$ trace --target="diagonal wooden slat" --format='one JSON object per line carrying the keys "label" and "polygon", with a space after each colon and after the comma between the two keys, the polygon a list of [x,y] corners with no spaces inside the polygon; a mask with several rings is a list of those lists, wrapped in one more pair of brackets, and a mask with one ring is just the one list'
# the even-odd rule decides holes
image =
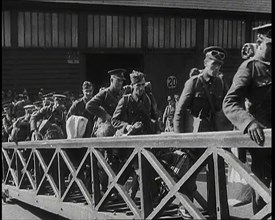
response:
{"label": "diagonal wooden slat", "polygon": [[[32,155],[31,154],[30,157],[28,159],[27,164],[25,161],[21,152],[19,151],[21,150],[18,150],[16,151],[23,166],[23,170],[24,172],[22,176],[21,181],[19,183],[19,188],[22,183],[24,176],[25,173],[31,184],[33,189],[35,190],[35,183],[30,173],[31,172],[27,170],[27,166],[28,166],[31,160]],[[32,154],[32,152],[30,153]]]}
{"label": "diagonal wooden slat", "polygon": [[272,210],[272,206],[271,203],[266,204],[258,213],[255,213],[257,214],[253,216],[249,219],[256,219],[254,220],[261,219],[262,219],[269,214],[271,214]]}
{"label": "diagonal wooden slat", "polygon": [[99,163],[100,163],[104,170],[107,174],[110,179],[110,181],[114,181],[113,180],[115,177],[116,176],[109,164],[107,163],[105,159],[100,152],[96,149],[92,149],[92,152],[96,157]]}
{"label": "diagonal wooden slat", "polygon": [[96,207],[96,210],[99,210],[101,206],[102,206],[106,199],[109,194],[114,187],[118,188],[120,189],[118,189],[121,194],[122,197],[126,203],[133,212],[136,215],[140,217],[140,214],[137,207],[133,201],[128,195],[128,194],[125,189],[122,188],[118,183],[119,180],[122,176],[137,153],[137,152],[136,148],[131,154],[121,169],[116,177],[114,177],[114,179],[108,187],[108,188],[104,195]]}
{"label": "diagonal wooden slat", "polygon": [[159,204],[154,210],[148,217],[150,219],[154,218],[161,210],[171,198],[171,197],[175,195],[176,193],[191,175],[201,166],[212,153],[212,149],[208,148],[203,154],[193,165],[180,180],[176,183],[175,182],[168,172],[163,168],[161,164],[155,157],[152,153],[148,151],[144,151],[142,152],[147,159],[151,164],[156,171],[160,176],[168,187],[169,187],[169,191],[165,197],[163,198]]}
{"label": "diagonal wooden slat", "polygon": [[270,203],[272,199],[270,190],[256,177],[254,173],[249,170],[246,166],[244,166],[242,162],[238,160],[238,158],[230,152],[226,151],[223,149],[217,149],[217,153],[225,160],[227,164],[231,166],[239,173],[242,178],[244,178],[247,183],[249,183],[250,186],[259,193],[259,195],[263,198],[266,203]]}
{"label": "diagonal wooden slat", "polygon": [[9,157],[6,151],[7,150],[2,149],[2,151],[6,160],[6,161],[8,165],[8,170],[7,175],[5,180],[5,184],[6,183],[8,176],[8,175],[10,172],[13,178],[14,184],[15,182],[16,187],[20,187],[18,185],[18,179],[15,173],[14,169],[11,168],[12,160],[16,157],[14,156],[15,154],[15,149],[11,159],[9,159]]}
{"label": "diagonal wooden slat", "polygon": [[123,199],[126,203],[133,213],[134,214],[134,218],[139,219],[141,219],[141,214],[138,208],[127,192],[124,186],[117,184],[115,186],[118,191],[122,197]]}
{"label": "diagonal wooden slat", "polygon": [[38,150],[35,150],[35,153],[44,172],[44,173],[39,185],[36,190],[36,194],[38,193],[42,185],[45,178],[47,178],[50,184],[54,191],[56,197],[58,198],[58,193],[59,195],[58,188],[55,183],[52,177],[48,173],[49,169],[51,166],[53,162],[56,155],[57,155],[57,153],[56,149],[50,161],[48,167],[46,164],[41,154]]}

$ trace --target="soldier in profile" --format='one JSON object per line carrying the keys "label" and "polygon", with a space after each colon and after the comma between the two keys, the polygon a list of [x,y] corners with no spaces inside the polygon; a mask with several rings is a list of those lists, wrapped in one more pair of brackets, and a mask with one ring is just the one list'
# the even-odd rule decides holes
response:
{"label": "soldier in profile", "polygon": [[[272,33],[271,24],[267,24],[252,29],[258,31],[257,44],[254,56],[244,61],[240,66],[234,76],[232,84],[223,101],[223,110],[225,114],[232,123],[234,125],[245,134],[248,134],[252,140],[260,146],[264,145],[265,138],[263,130],[265,128],[271,128],[271,121],[272,110],[271,106],[272,102],[272,98],[271,94],[272,90],[271,55],[272,47]],[[266,186],[270,186],[271,182],[271,149],[258,149],[254,148],[249,150],[252,158],[251,170]],[[253,212],[256,213],[264,207],[265,203],[261,196],[255,191],[252,198]],[[246,99],[250,104],[249,109],[245,108],[245,103]]]}

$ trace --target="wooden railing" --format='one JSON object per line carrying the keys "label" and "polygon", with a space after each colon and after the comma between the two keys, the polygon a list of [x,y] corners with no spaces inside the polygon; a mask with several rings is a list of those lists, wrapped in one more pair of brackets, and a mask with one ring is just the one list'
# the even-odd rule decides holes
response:
{"label": "wooden railing", "polygon": [[[42,141],[11,143],[2,143],[2,189],[9,197],[14,198],[70,219],[108,219],[112,218],[123,219],[158,219],[168,217],[177,217],[177,207],[182,204],[194,219],[207,219],[206,213],[201,210],[206,210],[209,217],[219,219],[229,219],[230,215],[228,207],[225,172],[225,164],[233,167],[247,182],[255,190],[260,194],[266,203],[265,207],[255,215],[249,218],[260,219],[271,213],[271,191],[242,163],[227,149],[234,148],[260,148],[264,150],[271,147],[271,130],[266,128],[265,133],[266,138],[264,147],[259,147],[247,136],[237,131],[176,134],[145,135],[141,136],[115,137]],[[204,152],[188,171],[179,180],[175,180],[159,158],[157,157],[155,152],[173,148],[206,148]],[[208,188],[212,189],[212,193],[204,197],[196,190],[195,196],[196,204],[183,194],[180,189],[192,175],[196,175],[206,165],[209,172]],[[133,149],[118,173],[114,171],[102,153],[102,149],[114,149],[112,148]],[[136,172],[138,176],[139,188],[136,198],[131,198],[129,191],[129,186],[133,164],[137,166]],[[153,175],[161,180],[161,185],[167,190],[162,195],[152,196],[153,186],[150,181]],[[105,174],[108,178],[108,188],[104,193],[100,188],[100,172]],[[110,199],[114,193],[119,195],[117,200]]]}

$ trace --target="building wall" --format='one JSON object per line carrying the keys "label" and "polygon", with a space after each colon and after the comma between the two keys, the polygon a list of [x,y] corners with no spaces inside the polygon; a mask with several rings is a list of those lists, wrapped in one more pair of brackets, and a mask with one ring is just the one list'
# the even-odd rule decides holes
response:
{"label": "building wall", "polygon": [[[134,8],[114,9],[110,7],[105,9],[94,7],[79,6],[50,4],[46,7],[37,3],[30,6],[17,6],[3,7],[2,13],[2,89],[6,90],[14,87],[21,91],[23,88],[36,89],[43,87],[47,89],[57,91],[66,90],[79,91],[81,82],[88,78],[96,78],[88,75],[88,66],[93,67],[86,62],[94,62],[87,57],[97,54],[103,55],[102,60],[96,59],[101,64],[96,66],[97,70],[102,67],[105,71],[104,55],[111,60],[120,54],[135,54],[144,59],[136,62],[147,75],[147,79],[153,83],[153,90],[162,109],[167,96],[176,93],[180,94],[185,81],[188,77],[190,69],[194,67],[203,68],[203,49],[208,46],[215,45],[221,46],[227,50],[227,58],[222,70],[229,82],[230,82],[240,62],[240,49],[245,42],[254,42],[256,35],[251,31],[251,27],[269,22],[269,15],[261,14],[257,15],[245,14],[203,12],[197,11],[193,12],[182,10],[172,11],[164,9],[156,11],[149,8],[143,10]],[[170,75],[177,79],[176,88],[167,88],[167,80]],[[123,56],[123,60],[119,64],[121,68],[123,63],[129,69],[127,57]],[[90,71],[96,75],[97,71]],[[100,75],[104,71],[98,71]]]}

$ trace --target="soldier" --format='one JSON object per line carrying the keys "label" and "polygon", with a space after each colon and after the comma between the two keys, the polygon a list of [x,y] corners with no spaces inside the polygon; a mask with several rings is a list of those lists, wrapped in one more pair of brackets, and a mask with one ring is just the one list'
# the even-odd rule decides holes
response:
{"label": "soldier", "polygon": [[112,136],[116,133],[111,123],[111,117],[119,101],[122,96],[122,86],[125,79],[124,74],[127,71],[124,69],[114,69],[107,72],[110,74],[110,86],[102,90],[93,97],[86,105],[86,109],[90,114],[94,115],[98,118],[96,122],[94,127],[93,136]]}
{"label": "soldier", "polygon": [[12,129],[10,137],[11,141],[16,141],[14,142],[21,141],[26,141],[31,139],[30,124],[30,119],[31,115],[35,109],[35,106],[33,105],[27,105],[25,106],[24,107],[25,111],[25,115],[17,119],[13,124],[13,129]]}
{"label": "soldier", "polygon": [[[155,111],[154,104],[151,100],[149,95],[145,91],[145,78],[143,73],[134,71],[130,75],[132,89],[132,93],[124,96],[119,102],[114,113],[111,121],[113,126],[118,130],[121,135],[125,134],[128,135],[155,134],[159,132],[157,124],[157,112]],[[117,164],[117,170],[119,170],[125,162],[131,152],[125,150],[121,150],[117,149],[116,153],[116,157],[119,158],[120,164]],[[133,184],[131,197],[134,198],[138,188],[137,176],[133,170],[132,172],[133,180]],[[147,184],[153,184],[153,179],[152,180]],[[136,168],[137,164],[134,164],[134,168]]]}
{"label": "soldier", "polygon": [[13,117],[12,111],[13,105],[10,100],[6,101],[1,105],[3,106],[4,116],[2,120],[2,141],[6,142],[10,140],[9,139],[13,126],[13,122],[17,119]]}
{"label": "soldier", "polygon": [[[99,137],[112,136],[115,134],[115,130],[111,123],[111,117],[116,107],[118,102],[122,96],[122,89],[123,83],[125,79],[124,74],[127,70],[119,68],[121,69],[116,69],[108,71],[108,73],[110,76],[110,86],[99,91],[91,100],[86,103],[86,109],[91,115],[95,115],[97,117],[97,121],[95,122],[92,134],[93,137]],[[108,178],[106,174],[103,170],[99,164],[100,173],[99,171],[100,178],[100,182],[102,186],[102,190],[104,193],[107,189],[108,182]],[[102,151],[102,153],[107,159],[113,169],[115,169],[112,164],[114,163],[112,155],[112,150],[108,151]]]}
{"label": "soldier", "polygon": [[[174,131],[177,133],[181,133],[186,131],[185,123],[187,123],[186,116],[189,113],[194,118],[193,123],[193,132],[202,132],[217,131],[216,125],[214,119],[216,112],[220,111],[222,107],[222,101],[227,91],[221,78],[219,77],[220,73],[220,69],[224,62],[226,52],[222,47],[212,46],[204,49],[205,58],[204,61],[204,69],[202,69],[200,74],[191,76],[186,82],[175,111],[174,120]],[[196,179],[197,175],[193,175],[184,185],[183,189],[183,193],[187,195],[191,201],[193,201],[196,188]],[[204,149],[187,149],[185,153],[191,158],[192,164],[196,161],[204,151]],[[188,216],[188,213],[180,207],[179,212],[184,216]],[[185,172],[178,172],[183,174]]]}
{"label": "soldier", "polygon": [[89,100],[93,97],[94,91],[94,86],[91,82],[87,81],[84,81],[82,87],[83,97],[80,99],[75,101],[70,108],[67,115],[67,120],[71,115],[82,116],[88,119],[88,123],[87,123],[83,137],[91,137],[92,130],[94,122],[94,115],[90,114],[85,108],[86,105]]}
{"label": "soldier", "polygon": [[[66,116],[62,105],[62,101],[65,97],[64,95],[58,94],[54,94],[53,96],[54,100],[54,104],[42,107],[39,111],[33,113],[30,120],[31,127],[31,131],[35,134],[34,135],[35,140],[48,139],[61,139],[66,138]],[[40,119],[41,119],[45,120],[40,125],[38,129],[37,123]]]}
{"label": "soldier", "polygon": [[[272,100],[271,95],[272,87],[271,64],[271,54],[272,40],[271,33],[272,31],[270,23],[253,29],[258,31],[257,42],[257,48],[254,57],[244,61],[240,66],[233,79],[232,84],[223,102],[223,111],[230,121],[242,132],[249,135],[252,140],[256,142],[259,146],[263,146],[265,138],[263,131],[264,128],[271,128],[271,106]],[[252,159],[251,170],[266,186],[270,186],[271,182],[271,149],[249,149]],[[266,204],[257,192],[254,192],[252,199],[254,215]],[[245,98],[251,103],[248,112],[245,108]]]}
{"label": "soldier", "polygon": [[165,125],[165,129],[164,132],[173,132],[174,130],[173,125],[173,121],[175,110],[175,101],[170,97],[172,96],[168,96],[167,98],[168,104],[165,109],[164,111],[162,120],[164,125]]}

